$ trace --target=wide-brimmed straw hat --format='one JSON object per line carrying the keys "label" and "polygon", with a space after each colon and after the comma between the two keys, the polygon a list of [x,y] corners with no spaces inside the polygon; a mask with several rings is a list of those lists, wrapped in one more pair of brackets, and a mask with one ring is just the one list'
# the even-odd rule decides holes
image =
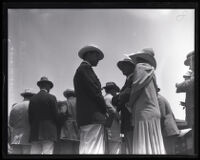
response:
{"label": "wide-brimmed straw hat", "polygon": [[80,49],[78,53],[79,56],[82,60],[87,52],[95,51],[94,54],[95,52],[99,60],[102,60],[104,58],[104,54],[103,53],[97,46],[93,45],[90,45],[86,46]]}
{"label": "wide-brimmed straw hat", "polygon": [[104,89],[113,89],[117,91],[118,93],[120,90],[120,88],[113,82],[107,82],[105,86],[101,88]]}
{"label": "wide-brimmed straw hat", "polygon": [[184,65],[189,66],[190,64],[190,57],[191,59],[194,55],[194,51],[190,52],[189,52],[186,57],[186,60],[184,61]]}
{"label": "wide-brimmed straw hat", "polygon": [[49,81],[47,77],[44,76],[42,77],[41,78],[37,83],[37,84],[39,87],[43,84],[45,84],[45,83],[50,85],[50,88],[53,88],[53,83],[50,81]]}
{"label": "wide-brimmed straw hat", "polygon": [[64,97],[66,97],[66,98],[70,96],[75,96],[75,91],[71,89],[66,89],[63,93]]}
{"label": "wide-brimmed straw hat", "polygon": [[24,90],[25,91],[21,93],[21,96],[25,97],[26,96],[32,96],[36,94],[30,89],[28,88]]}
{"label": "wide-brimmed straw hat", "polygon": [[140,51],[133,54],[130,54],[129,56],[132,60],[137,62],[137,59],[141,58],[142,59],[143,59],[148,62],[149,62],[149,64],[153,66],[155,69],[157,66],[157,65],[156,61],[154,57],[154,52],[152,48],[146,48],[144,49],[143,49]]}
{"label": "wide-brimmed straw hat", "polygon": [[122,70],[125,64],[126,65],[130,65],[135,66],[136,63],[131,59],[127,58],[123,58],[125,59],[118,61],[117,65],[120,70]]}

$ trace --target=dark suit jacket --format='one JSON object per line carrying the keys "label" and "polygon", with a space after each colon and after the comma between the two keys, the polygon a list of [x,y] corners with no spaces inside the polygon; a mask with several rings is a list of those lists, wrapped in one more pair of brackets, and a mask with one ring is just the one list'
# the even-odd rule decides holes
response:
{"label": "dark suit jacket", "polygon": [[117,106],[117,111],[121,111],[121,132],[124,133],[126,131],[128,131],[132,129],[131,124],[131,114],[125,106],[125,105],[129,100],[131,89],[132,81],[132,77],[133,75],[129,77],[126,81],[124,85],[120,91],[120,92],[117,96],[113,97],[112,101],[113,105]]}
{"label": "dark suit jacket", "polygon": [[32,141],[45,140],[53,140],[53,141],[57,140],[57,120],[58,116],[57,107],[57,102],[56,97],[42,90],[41,91],[32,97],[30,101],[29,110],[29,120],[31,129],[30,132],[30,137],[29,141],[32,142]]}
{"label": "dark suit jacket", "polygon": [[104,124],[105,122],[105,118],[106,106],[101,90],[101,85],[99,80],[93,70],[91,66],[85,62],[82,62],[76,71],[74,78],[74,87],[77,99],[77,122],[79,126],[91,124]]}

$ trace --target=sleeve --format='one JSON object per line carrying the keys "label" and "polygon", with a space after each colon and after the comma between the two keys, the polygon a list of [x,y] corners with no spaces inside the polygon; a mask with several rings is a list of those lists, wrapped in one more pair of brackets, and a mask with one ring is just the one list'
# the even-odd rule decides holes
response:
{"label": "sleeve", "polygon": [[134,72],[132,84],[132,88],[131,92],[137,92],[143,88],[153,79],[154,73],[154,69],[153,67],[149,65],[144,63],[145,64],[137,64]]}
{"label": "sleeve", "polygon": [[14,113],[14,110],[11,110],[9,120],[9,125],[12,127],[14,127],[15,121],[16,121]]}
{"label": "sleeve", "polygon": [[149,84],[153,79],[155,75],[154,74],[154,68],[148,64],[143,63],[141,64],[137,64],[134,72],[133,79],[132,83],[130,96],[129,101],[128,107],[131,108],[132,108],[134,104],[138,97],[142,94],[143,90],[143,88]]}
{"label": "sleeve", "polygon": [[87,92],[87,94],[91,97],[96,100],[96,101],[104,112],[106,112],[106,105],[101,91],[101,87],[100,87],[94,82],[94,78],[92,77],[94,73],[93,72],[90,67],[85,67],[85,68],[80,70],[80,72],[82,83],[84,83],[84,87],[86,88]]}
{"label": "sleeve", "polygon": [[57,125],[59,121],[58,112],[57,100],[55,96],[53,96],[51,105],[52,115],[54,120]]}
{"label": "sleeve", "polygon": [[129,101],[129,99],[131,91],[131,86],[128,86],[128,87],[123,90],[123,91],[119,93],[119,101],[121,105],[124,104]]}
{"label": "sleeve", "polygon": [[188,80],[185,80],[184,82],[177,84],[177,90],[176,91],[177,93],[186,92],[192,88],[193,88],[194,82],[194,77],[192,77]]}

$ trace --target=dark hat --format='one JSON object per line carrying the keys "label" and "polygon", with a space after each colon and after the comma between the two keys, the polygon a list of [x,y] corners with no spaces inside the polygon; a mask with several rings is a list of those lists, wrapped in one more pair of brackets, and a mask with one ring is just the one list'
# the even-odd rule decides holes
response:
{"label": "dark hat", "polygon": [[117,63],[118,68],[119,68],[121,71],[124,66],[125,65],[129,64],[135,66],[136,62],[135,64],[134,61],[130,59],[126,58],[122,60]]}
{"label": "dark hat", "polygon": [[75,91],[71,89],[66,89],[63,93],[64,97],[66,97],[66,98],[70,96],[75,96]]}
{"label": "dark hat", "polygon": [[189,66],[190,64],[190,58],[194,56],[194,51],[190,52],[189,52],[186,57],[186,60],[184,61],[184,65]]}
{"label": "dark hat", "polygon": [[28,96],[32,96],[36,94],[30,90],[32,89],[25,89],[24,92],[21,93],[21,96],[25,97]]}
{"label": "dark hat", "polygon": [[37,83],[37,84],[39,87],[43,84],[45,83],[50,85],[52,89],[53,87],[53,83],[50,81],[49,81],[47,77],[44,76],[42,77],[41,78]]}
{"label": "dark hat", "polygon": [[101,89],[115,89],[118,93],[120,90],[120,88],[113,82],[108,82],[107,81],[106,86],[105,86]]}
{"label": "dark hat", "polygon": [[140,51],[134,54],[129,55],[129,56],[132,60],[137,62],[137,59],[141,58],[148,62],[150,63],[148,64],[151,64],[155,69],[157,66],[157,65],[156,61],[154,57],[154,52],[152,48],[146,48],[144,49],[143,49]]}
{"label": "dark hat", "polygon": [[81,59],[83,59],[85,54],[88,52],[93,51],[97,51],[94,53],[98,53],[96,54],[99,60],[102,60],[104,57],[104,55],[102,51],[96,46],[92,45],[87,45],[89,46],[86,46],[82,48],[79,50],[78,54]]}

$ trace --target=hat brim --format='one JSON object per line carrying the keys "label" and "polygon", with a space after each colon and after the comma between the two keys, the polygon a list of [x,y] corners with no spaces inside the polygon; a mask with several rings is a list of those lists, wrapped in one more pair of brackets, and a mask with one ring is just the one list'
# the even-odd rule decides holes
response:
{"label": "hat brim", "polygon": [[130,57],[132,60],[137,62],[137,59],[140,58],[144,59],[145,60],[148,62],[155,68],[157,67],[157,65],[156,61],[154,57],[148,54],[144,53],[138,53],[140,54],[135,54],[130,56]]}
{"label": "hat brim", "polygon": [[99,60],[101,60],[105,57],[104,56],[103,52],[99,49],[95,47],[86,47],[82,49],[78,52],[79,57],[82,59],[83,59],[86,53],[93,51],[97,53],[97,56]]}
{"label": "hat brim", "polygon": [[36,94],[34,93],[27,92],[25,93],[21,93],[21,96],[25,97],[26,96],[32,96]]}
{"label": "hat brim", "polygon": [[117,86],[112,85],[110,86],[105,86],[101,88],[104,89],[113,89],[117,91],[118,93],[120,90],[121,89]]}
{"label": "hat brim", "polygon": [[121,71],[123,69],[125,65],[130,65],[134,66],[134,63],[129,61],[119,61],[117,64],[118,67]]}
{"label": "hat brim", "polygon": [[63,95],[64,97],[75,96],[75,92],[64,92]]}
{"label": "hat brim", "polygon": [[45,84],[45,83],[50,85],[50,88],[53,88],[53,83],[50,81],[45,80],[41,81],[38,81],[37,84],[39,87],[44,84]]}

